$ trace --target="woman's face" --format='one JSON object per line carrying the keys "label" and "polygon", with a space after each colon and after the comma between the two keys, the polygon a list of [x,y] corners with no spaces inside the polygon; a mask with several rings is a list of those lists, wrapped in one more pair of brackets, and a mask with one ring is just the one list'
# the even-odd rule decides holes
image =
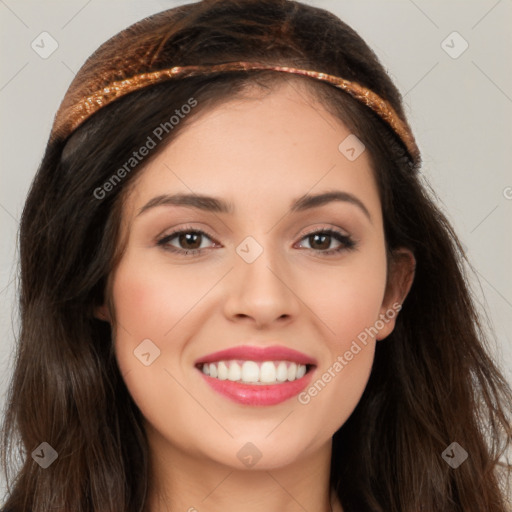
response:
{"label": "woman's face", "polygon": [[[126,250],[112,278],[112,297],[116,316],[115,347],[119,367],[131,395],[145,418],[149,440],[161,452],[242,468],[257,463],[259,468],[279,467],[329,449],[331,437],[347,419],[359,401],[370,374],[376,341],[391,333],[399,303],[407,291],[400,287],[399,269],[387,285],[385,242],[378,190],[371,171],[369,157],[348,129],[320,106],[295,82],[280,86],[267,95],[255,94],[243,100],[233,100],[198,117],[142,171],[124,207],[123,226],[128,236]],[[238,352],[216,354],[234,348]]]}

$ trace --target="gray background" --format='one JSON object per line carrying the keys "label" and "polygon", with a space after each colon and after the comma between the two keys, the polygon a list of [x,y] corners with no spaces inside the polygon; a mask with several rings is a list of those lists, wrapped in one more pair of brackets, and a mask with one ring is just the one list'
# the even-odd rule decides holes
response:
{"label": "gray background", "polygon": [[[356,30],[375,51],[404,95],[408,116],[423,154],[423,173],[438,194],[439,203],[453,224],[467,250],[475,271],[472,280],[477,300],[494,329],[496,340],[492,348],[508,379],[512,383],[512,229],[512,75],[511,70],[512,38],[512,0],[447,1],[407,0],[394,1],[372,0],[315,0],[306,2],[332,11]],[[85,60],[101,43],[130,24],[150,14],[188,2],[155,0],[134,1],[70,0],[52,1],[0,0],[0,120],[0,227],[1,233],[0,262],[0,408],[4,405],[6,387],[12,371],[14,340],[18,325],[16,306],[17,237],[18,221],[29,186],[42,157],[54,115],[71,80]],[[45,30],[58,42],[58,49],[46,59],[41,58],[30,45]],[[466,51],[456,58],[465,43],[456,36],[450,36],[456,30],[469,45]]]}

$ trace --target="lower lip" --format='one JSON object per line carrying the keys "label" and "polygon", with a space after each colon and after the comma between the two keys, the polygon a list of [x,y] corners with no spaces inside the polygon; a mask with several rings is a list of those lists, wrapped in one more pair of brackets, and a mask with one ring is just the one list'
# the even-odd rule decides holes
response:
{"label": "lower lip", "polygon": [[308,385],[311,379],[314,368],[311,368],[303,377],[294,381],[291,381],[269,385],[254,385],[241,383],[209,377],[200,370],[198,370],[205,381],[213,390],[240,404],[255,406],[263,406],[276,405],[297,395]]}

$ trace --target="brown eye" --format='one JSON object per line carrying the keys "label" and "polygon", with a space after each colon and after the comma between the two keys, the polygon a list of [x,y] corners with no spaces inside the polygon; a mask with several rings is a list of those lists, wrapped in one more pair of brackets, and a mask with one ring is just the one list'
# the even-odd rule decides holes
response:
{"label": "brown eye", "polygon": [[212,238],[204,232],[200,230],[188,229],[184,229],[182,230],[173,232],[165,236],[158,240],[157,245],[162,247],[167,250],[174,252],[185,254],[196,254],[200,253],[208,247],[201,246],[205,239],[213,240]]}
{"label": "brown eye", "polygon": [[[310,233],[303,237],[302,240],[307,240],[309,245],[307,248],[324,255],[328,255],[341,252],[345,250],[349,250],[354,248],[356,244],[350,237],[334,230],[329,229],[327,230],[322,230]],[[329,248],[334,239],[340,246],[333,248]]]}
{"label": "brown eye", "polygon": [[181,248],[190,249],[196,249],[200,248],[202,235],[198,233],[188,232],[190,233],[185,233],[177,235],[178,242]]}
{"label": "brown eye", "polygon": [[329,248],[332,239],[331,235],[326,234],[322,233],[316,233],[318,234],[309,235],[308,238],[309,239],[311,248],[316,249],[325,250]]}

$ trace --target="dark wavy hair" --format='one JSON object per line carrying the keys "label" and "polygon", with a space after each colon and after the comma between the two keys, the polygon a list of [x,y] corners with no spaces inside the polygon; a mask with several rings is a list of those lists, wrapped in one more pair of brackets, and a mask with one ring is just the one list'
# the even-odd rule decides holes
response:
{"label": "dark wavy hair", "polygon": [[[109,278],[123,252],[120,225],[122,203],[144,165],[137,166],[100,201],[93,194],[146,140],[155,128],[192,97],[198,102],[191,114],[165,136],[143,163],[148,162],[199,114],[256,86],[270,91],[282,81],[303,86],[366,144],[380,193],[389,261],[398,247],[410,248],[416,259],[415,279],[392,334],[377,346],[371,376],[357,408],[333,437],[331,482],[346,512],[505,512],[511,466],[501,461],[511,447],[511,390],[490,356],[490,347],[470,293],[464,252],[449,222],[435,204],[435,197],[395,134],[371,110],[340,90],[315,80],[271,71],[222,72],[168,81],[132,93],[99,110],[68,138],[50,139],[26,201],[20,228],[20,300],[21,326],[2,433],[3,468],[9,482],[5,512],[142,512],[147,499],[148,447],[141,416],[124,383],[114,357],[110,325],[93,316],[96,305],[111,302]],[[210,64],[240,60],[262,61],[321,71],[361,83],[382,96],[405,119],[401,96],[377,58],[357,33],[328,11],[288,0],[206,0],[158,13],[138,23],[136,29],[107,41],[88,61],[75,80],[101,62],[123,64],[126,55],[149,54],[152,69],[193,64]],[[44,440],[58,451],[58,462],[43,470],[30,455]],[[455,440],[470,454],[468,460],[453,470],[440,455]]]}

